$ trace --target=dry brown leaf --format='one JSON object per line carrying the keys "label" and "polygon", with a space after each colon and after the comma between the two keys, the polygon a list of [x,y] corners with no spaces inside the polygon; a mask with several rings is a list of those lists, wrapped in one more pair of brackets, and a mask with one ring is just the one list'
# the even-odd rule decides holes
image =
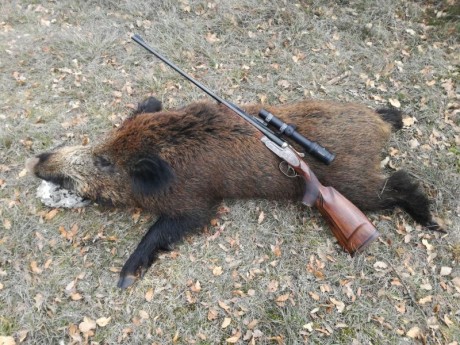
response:
{"label": "dry brown leaf", "polygon": [[420,299],[419,299],[418,303],[423,305],[424,304],[428,303],[432,301],[432,297],[434,296],[431,295],[427,295],[429,296],[424,297]]}
{"label": "dry brown leaf", "polygon": [[314,301],[319,301],[320,297],[317,293],[313,292],[308,292],[312,299],[316,300]]}
{"label": "dry brown leaf", "polygon": [[425,284],[421,284],[420,287],[421,289],[429,291],[433,289],[432,288],[431,284],[427,283]]}
{"label": "dry brown leaf", "polygon": [[215,320],[218,316],[218,312],[215,309],[211,308],[210,308],[208,312],[208,313],[207,317],[209,321]]}
{"label": "dry brown leaf", "polygon": [[395,307],[398,312],[402,314],[404,314],[406,311],[405,302],[403,301],[401,302],[396,304]]}
{"label": "dry brown leaf", "polygon": [[268,290],[270,292],[276,292],[278,290],[279,282],[275,280],[272,280],[268,285],[267,291]]}
{"label": "dry brown leaf", "polygon": [[35,302],[35,307],[39,310],[44,302],[44,298],[42,294],[38,293],[34,298]]}
{"label": "dry brown leaf", "polygon": [[258,218],[258,224],[260,225],[263,221],[265,217],[265,213],[262,211],[261,211]]}
{"label": "dry brown leaf", "polygon": [[186,291],[185,293],[187,302],[190,304],[193,304],[197,302],[197,299],[193,296],[192,295],[190,291]]}
{"label": "dry brown leaf", "polygon": [[414,123],[418,120],[414,117],[404,116],[402,120],[404,128],[405,127],[409,127],[413,125],[414,125]]}
{"label": "dry brown leaf", "polygon": [[218,276],[222,275],[223,271],[221,266],[216,266],[214,267],[212,272],[214,276]]}
{"label": "dry brown leaf", "polygon": [[72,293],[70,296],[72,300],[77,301],[82,299],[83,298],[81,294],[79,293]]}
{"label": "dry brown leaf", "polygon": [[38,265],[36,261],[31,261],[30,266],[33,273],[37,274],[41,274],[43,270],[42,269],[38,267]]}
{"label": "dry brown leaf", "polygon": [[247,328],[251,330],[255,328],[254,327],[258,324],[258,320],[256,319],[255,319],[250,322],[249,323],[247,326]]}
{"label": "dry brown leaf", "polygon": [[278,244],[274,246],[271,246],[272,251],[276,257],[280,257],[281,255],[281,250]]}
{"label": "dry brown leaf", "polygon": [[422,238],[422,243],[426,248],[428,252],[432,251],[434,247],[427,241],[429,240],[423,239]]}
{"label": "dry brown leaf", "polygon": [[220,40],[215,33],[208,32],[206,36],[206,41],[207,41],[212,44],[217,42],[220,41]]}
{"label": "dry brown leaf", "polygon": [[11,221],[8,219],[4,219],[3,224],[3,225],[6,230],[10,230],[12,226]]}
{"label": "dry brown leaf", "polygon": [[391,105],[396,108],[400,108],[401,106],[400,102],[399,101],[399,100],[391,98],[388,99],[388,100]]}
{"label": "dry brown leaf", "polygon": [[112,317],[101,317],[96,320],[97,325],[101,327],[104,327],[110,322],[111,318]]}
{"label": "dry brown leaf", "polygon": [[379,261],[377,261],[373,266],[375,270],[380,271],[384,270],[388,268],[388,266],[385,262]]}
{"label": "dry brown leaf", "polygon": [[139,312],[139,316],[143,319],[147,319],[149,318],[149,314],[145,311],[144,310],[140,310]]}
{"label": "dry brown leaf", "polygon": [[79,329],[82,333],[86,333],[94,329],[96,329],[96,322],[93,320],[87,317],[84,317],[84,321],[79,324]]}
{"label": "dry brown leaf", "polygon": [[460,291],[460,277],[456,277],[452,279],[452,282],[455,288],[459,293]]}
{"label": "dry brown leaf", "polygon": [[239,330],[236,334],[231,337],[227,339],[226,338],[226,342],[231,343],[235,343],[239,341],[237,340],[239,340],[241,336],[241,332]]}
{"label": "dry brown leaf", "polygon": [[221,328],[224,329],[229,326],[232,320],[230,319],[232,318],[224,318],[224,320],[221,325]]}
{"label": "dry brown leaf", "polygon": [[67,285],[65,289],[65,290],[69,292],[73,290],[75,288],[76,284],[76,280],[74,280],[69,283]]}
{"label": "dry brown leaf", "polygon": [[281,80],[277,82],[278,86],[280,86],[286,89],[290,86],[290,83],[286,80]]}
{"label": "dry brown leaf", "polygon": [[24,341],[27,337],[29,331],[27,330],[21,330],[17,332],[17,334],[19,342],[20,343],[24,342]]}
{"label": "dry brown leaf", "polygon": [[443,266],[442,268],[441,266],[440,275],[442,276],[446,276],[451,274],[452,270],[452,268],[450,267]]}
{"label": "dry brown leaf", "polygon": [[154,294],[154,290],[155,289],[151,288],[146,292],[145,297],[145,298],[147,302],[151,302],[153,299]]}
{"label": "dry brown leaf", "polygon": [[218,301],[218,305],[227,312],[230,312],[230,308],[226,303],[222,301]]}
{"label": "dry brown leaf", "polygon": [[201,285],[199,281],[196,282],[196,283],[191,286],[191,291],[197,293],[201,291]]}
{"label": "dry brown leaf", "polygon": [[0,345],[16,345],[16,343],[13,337],[11,336],[0,336]]}
{"label": "dry brown leaf", "polygon": [[414,339],[415,338],[419,337],[421,335],[421,331],[419,327],[415,326],[416,327],[412,327],[406,334],[406,336],[407,336]]}
{"label": "dry brown leaf", "polygon": [[342,301],[334,299],[335,298],[330,298],[330,301],[336,306],[337,310],[339,313],[343,312],[344,308],[345,310],[345,305]]}
{"label": "dry brown leaf", "polygon": [[45,220],[51,220],[56,216],[59,211],[58,209],[54,209],[52,210],[45,215]]}
{"label": "dry brown leaf", "polygon": [[453,321],[448,318],[447,314],[445,314],[443,318],[443,320],[446,324],[449,327],[454,324]]}

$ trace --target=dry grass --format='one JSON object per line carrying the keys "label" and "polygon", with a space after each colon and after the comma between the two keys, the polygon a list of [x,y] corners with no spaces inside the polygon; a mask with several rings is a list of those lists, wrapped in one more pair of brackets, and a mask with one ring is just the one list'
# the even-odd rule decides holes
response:
{"label": "dry grass", "polygon": [[[459,236],[459,174],[458,19],[452,0],[441,4],[404,1],[261,1],[251,0],[211,1],[163,1],[159,4],[137,1],[3,1],[0,5],[0,91],[0,229],[0,336],[14,336],[17,343],[48,344],[60,343],[218,344],[241,334],[237,343],[276,344],[318,343],[329,344],[454,344],[460,337]],[[353,259],[341,252],[317,213],[296,205],[284,205],[259,201],[226,203],[230,210],[218,222],[226,228],[219,234],[219,226],[190,239],[160,259],[135,287],[125,292],[115,288],[118,270],[153,219],[144,213],[138,219],[129,212],[91,207],[81,210],[60,210],[56,216],[46,220],[49,210],[34,198],[38,181],[22,175],[24,159],[58,145],[93,141],[128,114],[130,107],[151,92],[162,99],[166,107],[181,105],[204,95],[129,41],[131,33],[139,33],[171,59],[219,93],[235,102],[288,102],[307,97],[361,102],[373,107],[387,106],[389,98],[400,101],[402,110],[419,121],[394,136],[384,156],[390,155],[393,168],[405,167],[420,179],[433,201],[433,210],[449,229],[448,235],[431,234],[416,226],[403,212],[369,215],[383,235],[364,255]],[[85,318],[112,317],[108,324],[85,333],[78,330]],[[75,223],[78,227],[75,235],[64,238],[58,229],[63,226],[68,232]],[[226,328],[220,327],[226,317],[232,320]],[[259,225],[258,218],[262,210],[266,217]],[[442,267],[453,268],[447,276]]]}

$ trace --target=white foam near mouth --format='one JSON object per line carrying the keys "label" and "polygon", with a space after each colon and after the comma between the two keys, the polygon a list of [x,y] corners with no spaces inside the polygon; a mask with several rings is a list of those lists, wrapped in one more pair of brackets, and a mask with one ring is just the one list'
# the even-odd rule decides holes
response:
{"label": "white foam near mouth", "polygon": [[43,181],[37,189],[36,196],[47,206],[55,208],[59,207],[66,208],[78,208],[85,207],[90,204],[90,201],[84,199],[72,192],[68,190],[64,189],[57,185],[47,181]]}

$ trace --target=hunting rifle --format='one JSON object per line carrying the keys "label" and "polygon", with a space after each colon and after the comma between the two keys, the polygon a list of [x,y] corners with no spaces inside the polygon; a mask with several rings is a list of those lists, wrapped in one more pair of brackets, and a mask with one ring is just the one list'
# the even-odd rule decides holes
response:
{"label": "hunting rifle", "polygon": [[296,175],[302,177],[305,182],[305,190],[302,203],[310,207],[316,206],[328,223],[333,233],[342,247],[353,256],[356,253],[362,252],[373,241],[379,236],[378,231],[360,210],[333,187],[326,187],[322,185],[298,152],[281,137],[267,127],[269,125],[273,126],[278,132],[294,141],[304,148],[306,152],[326,164],[330,164],[336,156],[317,143],[310,141],[295,130],[295,126],[287,124],[277,117],[264,109],[260,110],[259,115],[263,121],[247,113],[232,103],[219,97],[199,82],[193,79],[180,69],[145,43],[138,34],[131,36],[133,40],[218,102],[231,110],[255,127],[261,132],[260,139],[266,146],[270,150],[285,162],[294,170]]}

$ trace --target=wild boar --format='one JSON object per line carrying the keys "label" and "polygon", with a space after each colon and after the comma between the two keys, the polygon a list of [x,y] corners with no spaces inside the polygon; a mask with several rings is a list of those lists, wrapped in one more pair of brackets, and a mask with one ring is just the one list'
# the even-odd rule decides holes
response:
{"label": "wild boar", "polygon": [[[196,102],[182,108],[163,111],[159,101],[152,97],[141,103],[138,110],[97,144],[85,146],[62,147],[30,159],[27,163],[28,169],[39,178],[50,181],[93,201],[118,207],[140,207],[159,216],[147,232],[122,268],[118,286],[124,288],[129,286],[150,267],[160,251],[168,250],[171,244],[178,241],[186,234],[203,227],[212,219],[222,199],[248,199],[301,200],[304,190],[303,179],[285,177],[279,168],[280,159],[274,155],[260,142],[256,130],[222,105],[206,102]],[[334,187],[362,210],[374,211],[399,207],[405,210],[416,222],[435,230],[441,230],[430,214],[428,200],[414,179],[401,169],[386,178],[380,166],[381,152],[392,130],[402,128],[401,112],[392,109],[372,110],[363,105],[325,101],[306,100],[294,104],[265,107],[285,122],[296,124],[299,132],[318,142],[336,154],[335,162],[327,166],[307,156],[306,160],[323,185]],[[251,115],[258,114],[261,104],[241,107]]]}

